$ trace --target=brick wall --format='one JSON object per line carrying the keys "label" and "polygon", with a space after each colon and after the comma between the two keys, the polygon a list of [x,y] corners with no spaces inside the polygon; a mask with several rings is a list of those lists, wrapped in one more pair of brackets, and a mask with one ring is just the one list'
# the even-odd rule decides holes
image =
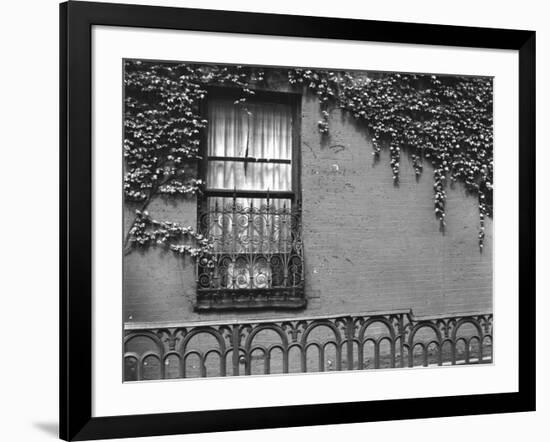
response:
{"label": "brick wall", "polygon": [[[218,320],[239,316],[249,318],[281,317],[377,311],[411,308],[417,316],[490,310],[492,306],[492,219],[486,222],[485,251],[480,255],[477,240],[478,216],[477,199],[466,194],[462,184],[448,188],[447,227],[445,234],[440,234],[439,225],[433,214],[433,188],[432,169],[426,164],[421,178],[417,183],[410,160],[403,154],[401,161],[401,175],[399,187],[394,187],[387,152],[383,150],[379,164],[373,164],[372,147],[365,127],[338,110],[331,111],[331,132],[329,136],[320,136],[317,125],[321,113],[315,96],[305,95],[302,101],[302,133],[301,137],[303,217],[303,234],[305,247],[307,310],[297,312],[281,312],[195,313],[192,307],[195,291],[194,265],[189,258],[182,259],[169,252],[153,249],[129,254],[124,261],[125,281],[124,288],[126,321],[131,322],[180,322]],[[177,202],[159,199],[150,204],[149,212],[159,219],[169,219],[196,227],[196,202],[192,199]],[[125,209],[125,221],[127,227],[134,208]]]}

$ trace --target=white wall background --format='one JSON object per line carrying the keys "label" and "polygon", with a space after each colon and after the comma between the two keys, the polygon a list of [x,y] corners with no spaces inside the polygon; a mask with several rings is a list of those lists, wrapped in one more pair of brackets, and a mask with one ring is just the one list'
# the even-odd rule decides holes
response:
{"label": "white wall background", "polygon": [[[2,418],[0,439],[8,441],[41,441],[57,439],[58,372],[58,99],[58,2],[54,0],[28,0],[24,2],[5,2],[2,6],[0,85],[1,140],[0,173],[2,204],[0,223],[2,318],[3,355],[0,366]],[[387,439],[406,438],[412,442],[436,437],[446,441],[516,440],[529,437],[545,440],[550,416],[549,383],[545,374],[550,364],[550,357],[545,346],[545,312],[550,306],[547,294],[550,288],[548,265],[549,230],[543,228],[549,221],[550,211],[547,201],[548,184],[541,166],[550,162],[549,135],[544,131],[550,114],[544,99],[549,97],[549,82],[541,80],[550,76],[550,28],[544,2],[534,0],[512,1],[463,0],[445,3],[437,0],[359,2],[355,0],[324,1],[320,0],[280,0],[269,2],[253,0],[233,0],[143,1],[135,0],[125,3],[136,3],[266,12],[495,27],[533,29],[537,31],[537,88],[538,202],[538,283],[538,412],[531,413],[330,426],[151,438],[146,440],[218,441],[343,440]]]}

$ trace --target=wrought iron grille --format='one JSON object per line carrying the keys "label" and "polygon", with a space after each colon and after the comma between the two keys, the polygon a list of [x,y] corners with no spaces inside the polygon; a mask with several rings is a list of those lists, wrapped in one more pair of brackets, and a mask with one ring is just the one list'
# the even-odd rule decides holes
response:
{"label": "wrought iron grille", "polygon": [[493,356],[493,315],[489,313],[431,318],[415,318],[411,312],[392,312],[392,313],[282,319],[239,323],[208,323],[156,328],[127,329],[125,339],[125,381],[155,379],[231,376],[258,374],[350,370],[491,363]]}
{"label": "wrought iron grille", "polygon": [[[201,233],[210,239],[213,249],[212,257],[199,259],[197,265],[197,300],[195,306],[196,310],[254,308],[296,308],[305,307],[306,302],[304,294],[304,267],[300,207],[292,208],[289,200],[249,199],[234,198],[209,198],[207,208],[199,214],[199,228]],[[249,204],[242,204],[243,199]]]}

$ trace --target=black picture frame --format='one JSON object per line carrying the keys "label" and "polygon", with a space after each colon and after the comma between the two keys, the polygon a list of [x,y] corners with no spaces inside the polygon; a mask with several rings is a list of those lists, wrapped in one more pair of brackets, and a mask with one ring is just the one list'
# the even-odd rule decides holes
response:
{"label": "black picture frame", "polygon": [[[66,440],[82,440],[313,425],[527,411],[535,410],[535,94],[535,31],[467,27],[235,12],[70,1],[60,6],[60,437]],[[516,50],[519,54],[519,328],[519,392],[325,404],[122,416],[92,417],[92,134],[91,33],[93,25],[186,30],[384,42]]]}

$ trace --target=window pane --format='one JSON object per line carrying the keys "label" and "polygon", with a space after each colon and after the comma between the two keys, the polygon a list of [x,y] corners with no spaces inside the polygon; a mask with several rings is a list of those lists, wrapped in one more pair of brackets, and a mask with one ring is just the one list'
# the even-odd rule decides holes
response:
{"label": "window pane", "polygon": [[287,164],[257,163],[250,163],[230,161],[208,161],[207,188],[224,189],[251,190],[291,191],[291,166]]}
{"label": "window pane", "polygon": [[209,123],[208,140],[208,156],[250,157],[274,159],[291,159],[292,137],[292,114],[290,105],[274,103],[247,103],[235,105],[233,100],[225,99],[213,99],[208,101],[208,119]]}

